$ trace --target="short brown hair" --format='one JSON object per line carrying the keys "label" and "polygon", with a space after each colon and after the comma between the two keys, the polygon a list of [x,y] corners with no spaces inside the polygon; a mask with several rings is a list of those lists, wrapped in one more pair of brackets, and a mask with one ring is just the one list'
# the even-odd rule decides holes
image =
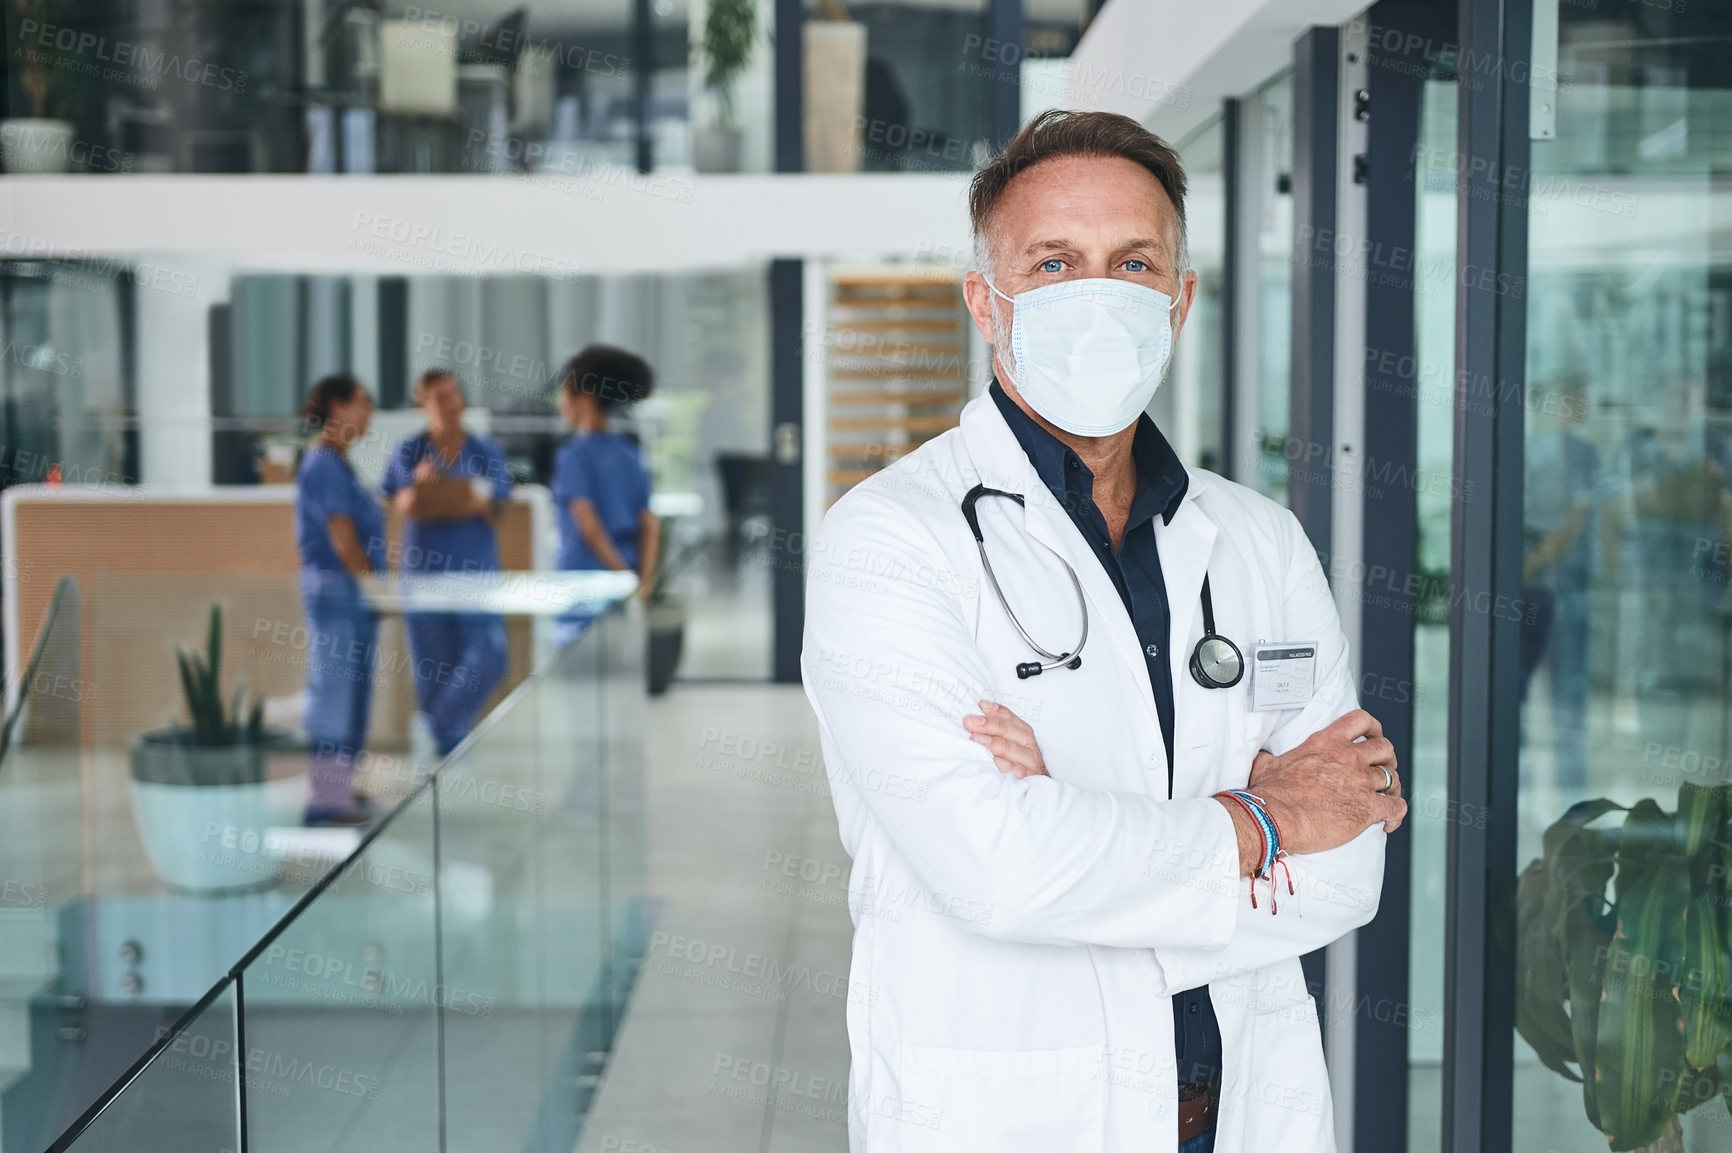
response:
{"label": "short brown hair", "polygon": [[447,369],[435,367],[427,369],[419,375],[413,385],[412,396],[413,402],[418,406],[425,401],[427,392],[431,385],[442,380],[450,380],[458,383],[461,391],[461,383],[454,372]]}
{"label": "short brown hair", "polygon": [[1177,213],[1179,230],[1178,273],[1190,264],[1185,213],[1186,176],[1178,153],[1159,137],[1128,116],[1108,112],[1049,109],[1030,120],[1004,149],[975,174],[969,192],[969,208],[978,264],[991,256],[986,241],[996,206],[1016,176],[1047,160],[1070,155],[1124,158],[1144,167],[1156,178]]}

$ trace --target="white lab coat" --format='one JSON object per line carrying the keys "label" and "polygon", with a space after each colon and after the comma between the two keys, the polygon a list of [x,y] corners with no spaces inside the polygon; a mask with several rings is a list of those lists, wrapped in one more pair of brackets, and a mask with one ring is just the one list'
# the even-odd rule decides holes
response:
{"label": "white lab coat", "polygon": [[[1169,799],[1165,745],[1138,638],[1110,578],[1036,472],[989,396],[967,405],[960,425],[852,489],[830,510],[810,551],[802,673],[814,709],[843,842],[854,861],[848,889],[855,931],[846,1016],[851,1050],[849,1125],[853,1153],[1171,1153],[1178,1144],[1171,993],[1208,983],[1222,1033],[1224,1070],[1217,1153],[1321,1153],[1336,1147],[1318,1017],[1297,958],[1370,920],[1376,911],[1385,845],[1380,825],[1339,849],[1290,860],[1296,896],[1281,882],[1276,916],[1265,883],[1252,909],[1229,814],[1210,794],[1245,783],[1256,750],[1287,751],[1358,703],[1337,614],[1314,551],[1290,512],[1247,488],[1195,469],[1180,508],[1156,533],[1177,644],[1167,653],[1175,696],[1173,799]],[[1279,712],[1250,711],[1249,676],[1229,690],[1203,690],[1188,673],[1188,656],[1202,633],[1199,591],[1208,571],[1218,630],[1247,652],[1255,641],[1312,641],[1320,645],[1311,705]],[[978,505],[995,574],[1021,621],[1046,649],[1068,651],[1079,633],[1079,603],[1059,556],[1073,564],[1087,597],[1089,634],[1081,666],[1018,681],[1014,666],[1034,657],[992,594],[958,503],[975,482],[1025,495],[1026,508],[989,496]],[[1005,703],[1033,726],[1050,776],[1021,779],[1001,772],[961,725],[983,696]]]}

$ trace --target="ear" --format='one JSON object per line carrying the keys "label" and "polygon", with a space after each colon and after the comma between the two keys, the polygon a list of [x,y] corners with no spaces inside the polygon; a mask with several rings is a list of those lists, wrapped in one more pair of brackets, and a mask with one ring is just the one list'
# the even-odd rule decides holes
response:
{"label": "ear", "polygon": [[1185,324],[1194,301],[1198,284],[1197,274],[1194,269],[1186,271],[1183,275],[1180,291],[1179,303],[1173,331],[1173,342],[1176,344]]}
{"label": "ear", "polygon": [[992,314],[994,295],[984,276],[977,271],[968,271],[963,279],[963,292],[965,303],[977,330],[988,344],[993,343]]}

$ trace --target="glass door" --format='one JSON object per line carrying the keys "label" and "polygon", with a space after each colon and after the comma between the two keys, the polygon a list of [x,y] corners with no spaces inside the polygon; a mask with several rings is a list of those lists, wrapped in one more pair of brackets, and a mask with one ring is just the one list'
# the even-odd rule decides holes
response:
{"label": "glass door", "polygon": [[1532,173],[1521,174],[1529,227],[1521,632],[1522,713],[1518,813],[1517,972],[1514,1150],[1732,1149],[1728,926],[1732,903],[1726,798],[1732,652],[1732,436],[1732,7],[1665,3],[1560,7],[1556,138],[1532,142]]}

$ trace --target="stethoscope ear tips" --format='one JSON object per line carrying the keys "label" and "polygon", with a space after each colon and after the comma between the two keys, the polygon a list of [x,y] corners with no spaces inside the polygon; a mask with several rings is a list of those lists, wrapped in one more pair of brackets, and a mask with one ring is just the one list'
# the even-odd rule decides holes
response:
{"label": "stethoscope ear tips", "polygon": [[1080,656],[1076,656],[1065,666],[1069,669],[1074,670],[1080,668],[1081,661]]}
{"label": "stethoscope ear tips", "polygon": [[1026,662],[1016,665],[1016,674],[1019,679],[1025,680],[1041,674],[1044,669],[1039,662]]}

